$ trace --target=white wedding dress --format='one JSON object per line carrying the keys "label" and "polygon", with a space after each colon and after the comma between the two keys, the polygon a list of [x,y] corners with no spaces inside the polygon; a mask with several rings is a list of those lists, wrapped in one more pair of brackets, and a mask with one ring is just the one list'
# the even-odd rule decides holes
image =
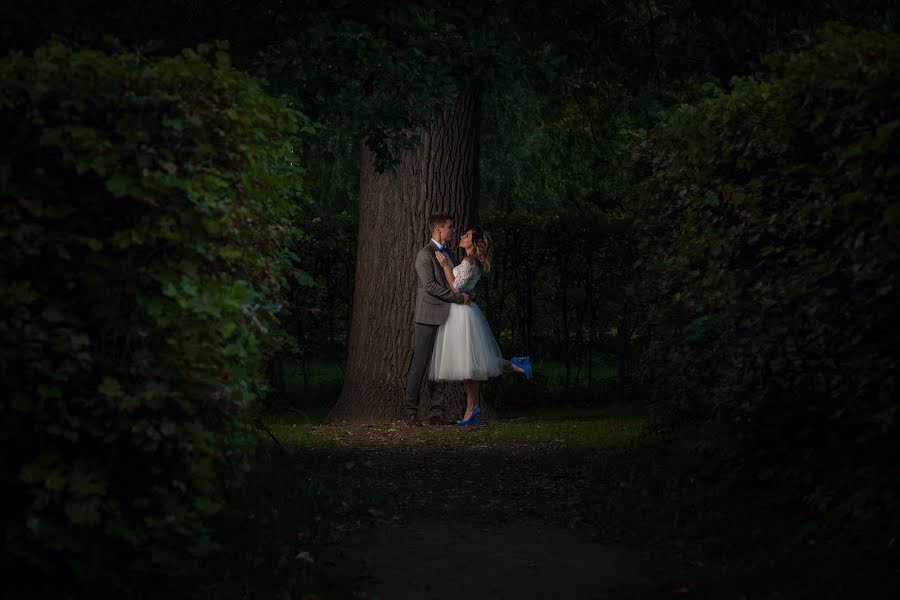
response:
{"label": "white wedding dress", "polygon": [[[483,380],[500,375],[503,370],[503,360],[499,347],[483,314],[475,303],[466,304],[450,304],[449,318],[438,329],[429,372],[430,379],[444,381]],[[481,275],[480,269],[470,261],[464,260],[453,269],[456,289],[460,292],[469,292],[473,290]]]}

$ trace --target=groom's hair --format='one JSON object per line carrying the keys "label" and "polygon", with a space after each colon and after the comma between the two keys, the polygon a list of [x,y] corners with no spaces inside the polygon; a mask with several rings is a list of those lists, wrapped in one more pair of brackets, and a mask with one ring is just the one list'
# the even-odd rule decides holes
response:
{"label": "groom's hair", "polygon": [[436,213],[431,215],[428,219],[427,224],[429,234],[434,231],[435,228],[442,225],[448,221],[452,220],[452,218],[449,214],[443,213]]}

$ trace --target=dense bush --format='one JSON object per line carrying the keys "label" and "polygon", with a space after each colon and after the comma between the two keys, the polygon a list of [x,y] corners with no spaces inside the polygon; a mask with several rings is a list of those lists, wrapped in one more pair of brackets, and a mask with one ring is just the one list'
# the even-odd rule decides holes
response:
{"label": "dense bush", "polygon": [[[681,107],[637,147],[638,166],[645,181],[637,226],[648,371],[656,385],[658,415],[671,424],[687,418],[716,424],[734,444],[736,469],[747,477],[790,482],[815,510],[851,528],[868,523],[867,531],[895,532],[884,519],[896,518],[898,383],[900,364],[897,309],[900,304],[900,171],[898,127],[900,116],[900,41],[894,36],[831,27],[824,30],[815,45],[790,57],[771,80],[735,79],[733,90],[692,106]],[[888,543],[892,534],[873,536],[873,543]]]}
{"label": "dense bush", "polygon": [[229,67],[226,54],[208,49],[150,63],[136,55],[75,51],[53,42],[29,57],[11,55],[0,60],[0,219],[0,268],[3,280],[0,361],[3,411],[1,484],[5,501],[3,549],[7,567],[28,564],[87,581],[101,577],[108,582],[163,570],[171,577],[216,546],[206,524],[221,497],[224,474],[241,463],[236,439],[245,431],[240,413],[260,392],[270,328],[279,309],[294,228],[292,201],[299,189],[297,169],[291,166],[293,137],[302,117],[262,91],[259,83]]}
{"label": "dense bush", "polygon": [[[295,263],[291,288],[285,298],[291,312],[282,315],[279,337],[284,339],[280,352],[270,360],[269,388],[265,410],[279,404],[303,405],[308,408],[313,405],[333,402],[341,390],[343,368],[336,365],[345,359],[351,317],[356,253],[357,218],[344,211],[336,213],[322,206],[320,196],[315,204],[307,203],[303,217],[303,231],[294,239],[293,252]],[[327,368],[324,378],[317,371],[322,360],[332,363],[336,369]]]}
{"label": "dense bush", "polygon": [[296,290],[291,303],[297,310],[290,324],[296,337],[303,340],[301,352],[305,359],[318,358],[332,360],[343,360],[346,355],[346,345],[349,331],[356,257],[356,239],[359,219],[345,211],[339,212],[320,211],[322,213],[304,218],[304,232],[297,248],[298,264],[310,277],[310,286]]}

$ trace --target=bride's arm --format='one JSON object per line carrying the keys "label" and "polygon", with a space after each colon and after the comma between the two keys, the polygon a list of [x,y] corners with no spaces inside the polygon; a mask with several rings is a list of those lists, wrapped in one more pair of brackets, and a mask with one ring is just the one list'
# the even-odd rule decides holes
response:
{"label": "bride's arm", "polygon": [[443,269],[448,284],[450,288],[454,291],[458,291],[455,286],[455,278],[453,274],[452,269],[445,255],[440,252],[436,252],[436,256]]}

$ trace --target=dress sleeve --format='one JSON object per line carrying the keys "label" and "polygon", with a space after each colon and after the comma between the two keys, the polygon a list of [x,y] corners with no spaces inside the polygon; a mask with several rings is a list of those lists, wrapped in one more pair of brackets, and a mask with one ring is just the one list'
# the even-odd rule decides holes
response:
{"label": "dress sleeve", "polygon": [[459,291],[468,291],[470,288],[466,286],[472,279],[475,274],[476,268],[472,262],[468,260],[463,260],[459,264],[455,273],[455,288]]}

